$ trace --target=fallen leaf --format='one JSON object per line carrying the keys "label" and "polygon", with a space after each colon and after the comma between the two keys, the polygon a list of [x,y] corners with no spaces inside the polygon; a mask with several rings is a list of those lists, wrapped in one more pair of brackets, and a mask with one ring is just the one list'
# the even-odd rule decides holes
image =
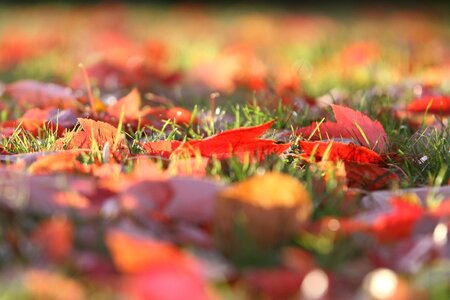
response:
{"label": "fallen leaf", "polygon": [[79,300],[88,299],[83,287],[82,284],[68,277],[59,274],[44,270],[34,269],[28,269],[23,273],[21,281],[28,296],[34,299],[44,299],[67,300]]}
{"label": "fallen leaf", "polygon": [[44,108],[73,108],[77,106],[77,99],[73,94],[71,89],[66,87],[51,83],[44,83],[33,80],[21,80],[6,86],[6,91],[10,96],[12,98],[22,105],[32,105],[33,107]]}
{"label": "fallen leaf", "polygon": [[120,99],[115,103],[107,108],[106,112],[111,116],[119,120],[123,111],[123,116],[125,121],[129,119],[138,119],[140,115],[141,97],[138,90],[135,87],[131,92],[124,97]]}
{"label": "fallen leaf", "polygon": [[149,214],[154,211],[161,211],[169,202],[172,198],[174,193],[171,186],[167,180],[141,180],[137,179],[130,184],[122,191],[120,191],[118,196],[121,207],[131,212]]}
{"label": "fallen leaf", "polygon": [[56,217],[45,221],[38,225],[31,235],[31,239],[33,243],[41,252],[41,254],[56,262],[59,262],[69,256],[72,249],[74,236],[74,228],[71,222],[62,217]]}
{"label": "fallen leaf", "polygon": [[391,207],[391,211],[381,215],[376,218],[371,226],[371,230],[380,242],[394,242],[410,236],[413,226],[418,219],[422,216],[425,211],[421,205],[416,203],[412,203],[401,198],[392,198],[390,201]]}
{"label": "fallen leaf", "polygon": [[387,146],[388,138],[386,133],[380,122],[371,120],[371,119],[360,112],[344,106],[336,105],[331,105],[335,116],[336,122],[332,122],[314,123],[310,126],[301,128],[297,130],[297,134],[301,134],[302,136],[316,140],[329,139],[335,138],[336,139],[345,138],[352,139],[356,142],[371,149],[381,152],[385,151]]}
{"label": "fallen leaf", "polygon": [[106,244],[111,254],[116,267],[121,272],[131,274],[136,274],[150,271],[153,267],[166,264],[170,266],[178,265],[194,267],[194,261],[174,246],[164,242],[156,240],[152,237],[129,233],[118,229],[111,229],[107,231],[106,240]]}
{"label": "fallen leaf", "polygon": [[173,141],[148,142],[143,144],[144,149],[150,154],[154,155],[158,155],[166,158],[175,155],[182,157],[194,157],[198,155],[205,157],[214,157],[220,159],[228,158],[235,156],[242,158],[250,158],[254,157],[261,162],[267,155],[275,154],[279,155],[290,148],[291,144],[276,144],[273,140],[261,139],[258,138],[271,127],[274,121],[270,121],[258,126],[228,130],[213,136],[200,140],[189,141],[184,143]]}
{"label": "fallen leaf", "polygon": [[130,298],[134,300],[142,300],[146,299],[159,300],[177,300],[181,298],[187,300],[210,300],[217,299],[208,287],[206,282],[199,272],[174,261],[172,262],[161,262],[149,269],[145,272],[137,274],[128,275],[123,278],[121,286],[125,298]]}
{"label": "fallen leaf", "polygon": [[[284,242],[296,234],[308,220],[312,211],[312,202],[309,194],[304,185],[295,178],[282,173],[271,172],[263,175],[252,177],[223,189],[220,193],[214,207],[214,230],[218,247],[227,255],[232,256],[238,254],[250,255],[247,253],[243,253],[248,242],[254,242],[258,246],[264,249],[274,247]],[[242,230],[237,230],[235,226],[242,226]]]}
{"label": "fallen leaf", "polygon": [[68,150],[47,155],[39,157],[35,162],[31,164],[28,170],[30,174],[39,174],[55,172],[80,172],[85,173],[89,172],[91,168],[87,165],[82,164],[78,159],[82,152],[75,149],[73,150]]}
{"label": "fallen leaf", "polygon": [[427,112],[431,114],[444,115],[450,115],[450,96],[426,96],[414,100],[406,106],[406,111],[414,113],[423,113]]}
{"label": "fallen leaf", "polygon": [[79,118],[78,120],[83,130],[72,134],[66,134],[66,136],[57,140],[54,147],[58,150],[83,149],[92,149],[95,142],[99,150],[103,150],[106,144],[108,144],[113,155],[117,157],[118,152],[127,155],[129,150],[124,139],[120,136],[120,132],[113,126],[105,122],[88,119]]}
{"label": "fallen leaf", "polygon": [[301,155],[301,157],[308,160],[312,156],[318,161],[327,158],[327,160],[336,161],[338,160],[377,164],[383,162],[383,160],[381,156],[375,152],[365,147],[360,146],[352,144],[346,144],[338,142],[323,142],[317,141],[313,142],[305,141],[300,141],[299,145],[303,152]]}
{"label": "fallen leaf", "polygon": [[211,181],[197,179],[193,179],[188,177],[175,177],[169,181],[173,191],[173,196],[165,211],[168,216],[175,219],[193,223],[209,223],[212,221],[216,196],[220,189],[220,185]]}
{"label": "fallen leaf", "polygon": [[157,156],[165,158],[169,158],[175,150],[181,146],[183,142],[172,140],[174,141],[170,141],[162,140],[164,141],[148,142],[143,143],[143,147],[147,154],[154,156]]}
{"label": "fallen leaf", "polygon": [[251,291],[254,299],[290,299],[295,297],[299,291],[302,282],[305,275],[292,270],[281,268],[269,269],[253,270],[244,275],[244,279]]}
{"label": "fallen leaf", "polygon": [[392,185],[400,180],[398,176],[394,173],[388,169],[375,164],[354,162],[346,162],[344,163],[347,181],[347,186],[355,188],[361,188],[367,190],[377,190],[388,187]]}

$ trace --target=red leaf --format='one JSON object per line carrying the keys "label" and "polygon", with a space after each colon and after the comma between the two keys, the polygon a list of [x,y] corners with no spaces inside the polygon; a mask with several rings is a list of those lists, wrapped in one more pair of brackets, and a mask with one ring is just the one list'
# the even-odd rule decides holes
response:
{"label": "red leaf", "polygon": [[427,112],[433,114],[446,115],[450,115],[450,96],[424,96],[426,97],[419,98],[414,100],[407,105],[406,110],[409,112],[418,113],[422,113]]}
{"label": "red leaf", "polygon": [[320,123],[314,122],[309,126],[299,128],[296,132],[296,134],[301,135],[306,138],[311,137],[312,140],[322,140],[342,138],[343,139],[352,138],[347,132],[342,132],[340,126],[333,122],[324,122]]}
{"label": "red leaf", "polygon": [[270,121],[262,125],[244,128],[240,128],[226,131],[202,140],[191,141],[184,143],[173,141],[166,141],[145,143],[143,146],[149,154],[159,155],[164,157],[168,157],[173,154],[181,156],[189,156],[193,157],[199,155],[206,157],[215,157],[219,159],[229,158],[235,156],[242,158],[247,156],[251,159],[254,155],[258,160],[262,160],[266,155],[275,154],[281,154],[289,148],[292,144],[275,144],[273,140],[259,139],[257,138],[271,127],[274,121]]}
{"label": "red leaf", "polygon": [[130,275],[126,276],[122,282],[122,290],[125,299],[130,299],[142,300],[146,299],[159,300],[176,300],[180,299],[189,300],[205,300],[218,299],[214,295],[208,288],[206,282],[198,271],[194,270],[183,265],[180,265],[175,262],[170,262],[160,263],[147,271],[143,273]]}
{"label": "red leaf", "polygon": [[[174,108],[170,108],[165,111],[165,119],[171,120],[176,123],[179,124],[185,124],[185,125],[189,124],[192,118],[192,113],[189,111],[185,109],[178,107],[172,107]],[[196,119],[194,119],[193,122],[196,123]]]}
{"label": "red leaf", "polygon": [[212,151],[212,150],[217,151],[217,149],[225,149],[225,151],[229,151],[230,146],[235,146],[240,144],[248,140],[253,140],[260,136],[273,126],[274,120],[272,120],[261,125],[243,128],[239,128],[225,131],[216,135],[207,138],[201,141],[203,144],[202,148],[205,149],[201,152],[204,153],[208,151],[208,149]]}
{"label": "red leaf", "polygon": [[304,275],[291,270],[280,268],[275,269],[265,269],[253,271],[245,276],[246,282],[256,294],[255,296],[259,296],[265,299],[289,299],[297,294],[301,285]]}
{"label": "red leaf", "polygon": [[[95,85],[107,90],[115,90],[122,87],[130,85],[130,80],[128,77],[124,68],[103,60],[97,63],[86,68],[86,71],[92,81]],[[74,88],[83,88],[85,84],[83,76],[80,71],[73,77],[71,81],[70,86]]]}
{"label": "red leaf", "polygon": [[[188,125],[191,121],[192,117],[192,113],[185,109],[178,107],[167,108],[161,107],[152,107],[148,108],[142,112],[142,116],[154,121],[152,123],[161,123],[160,126],[164,125],[162,121],[170,120],[177,124],[181,124]],[[196,124],[197,121],[195,117],[192,123]],[[156,125],[158,124],[153,124]]]}
{"label": "red leaf", "polygon": [[438,207],[431,209],[431,214],[440,217],[450,217],[450,198],[445,198],[447,199],[442,200]]}
{"label": "red leaf", "polygon": [[42,108],[56,107],[61,108],[72,108],[77,106],[77,100],[70,88],[51,83],[43,83],[32,80],[21,80],[6,86],[6,92],[21,105],[31,105],[35,107]]}
{"label": "red leaf", "polygon": [[388,187],[394,182],[398,182],[399,178],[396,174],[387,169],[374,164],[366,163],[349,162],[345,162],[345,167],[347,182],[348,187],[360,188],[368,190],[376,190]]}
{"label": "red leaf", "polygon": [[372,231],[380,242],[393,242],[410,236],[412,228],[415,223],[423,214],[425,210],[420,205],[406,201],[401,198],[393,198],[391,201],[392,210],[389,212],[378,217],[374,222],[372,226]]}
{"label": "red leaf", "polygon": [[300,147],[304,153],[303,152],[301,156],[307,160],[312,154],[317,160],[321,160],[325,155],[328,149],[328,160],[335,161],[340,160],[347,161],[351,161],[363,163],[368,163],[377,164],[382,162],[383,160],[380,155],[373,151],[364,147],[351,144],[347,144],[336,142],[322,142],[318,141],[314,142],[302,141],[300,143]]}
{"label": "red leaf", "polygon": [[362,145],[381,152],[385,150],[386,145],[388,138],[382,126],[378,121],[374,121],[360,112],[344,106],[336,105],[331,105],[335,116],[336,122],[313,123],[311,126],[301,128],[296,132],[308,138],[312,133],[313,135],[311,138],[315,140],[319,139],[344,138],[351,138]]}

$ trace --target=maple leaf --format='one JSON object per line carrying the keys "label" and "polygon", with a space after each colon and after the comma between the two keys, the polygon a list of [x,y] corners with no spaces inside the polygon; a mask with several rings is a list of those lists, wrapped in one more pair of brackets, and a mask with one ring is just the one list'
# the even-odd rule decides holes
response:
{"label": "maple leaf", "polygon": [[380,152],[386,151],[386,143],[389,141],[387,135],[382,126],[378,121],[374,121],[360,112],[344,106],[336,105],[331,105],[335,116],[336,122],[329,122],[318,123],[316,122],[309,126],[298,129],[296,133],[315,140],[321,139],[344,138],[352,139],[362,145]]}
{"label": "maple leaf", "polygon": [[[328,142],[314,141],[316,142],[301,141],[299,144],[303,152],[300,157],[306,160],[310,160],[313,156],[315,161],[321,161],[317,164],[320,168],[329,170],[331,167],[335,167],[334,163],[338,161],[343,161],[344,169],[338,168],[335,175],[339,179],[344,179],[344,184],[349,187],[360,188],[371,190],[375,190],[383,188],[390,185],[391,183],[399,180],[398,176],[386,168],[379,165],[383,163],[383,158],[377,153],[365,147],[352,144],[347,144],[336,142]],[[330,163],[334,165],[323,165],[323,163]],[[327,173],[324,179],[326,180]]]}
{"label": "maple leaf", "polygon": [[261,139],[258,138],[272,126],[274,121],[270,121],[261,125],[257,126],[229,130],[207,138],[202,140],[189,141],[185,143],[181,143],[177,141],[172,141],[148,142],[143,144],[144,149],[150,154],[155,155],[159,155],[165,157],[169,157],[174,154],[182,156],[193,156],[200,155],[204,157],[215,157],[219,159],[229,158],[235,156],[242,158],[253,155],[260,161],[267,155],[274,154],[281,154],[289,148],[292,144],[275,144],[273,140]]}
{"label": "maple leaf", "polygon": [[65,144],[65,149],[91,149],[94,143],[98,146],[99,150],[102,150],[107,142],[113,151],[117,150],[126,154],[130,152],[126,145],[126,141],[120,136],[118,136],[119,132],[115,127],[107,123],[90,119],[78,118],[78,120],[82,128],[82,131],[77,132],[71,136],[64,137],[57,140],[54,147],[58,150],[63,150]]}
{"label": "maple leaf", "polygon": [[306,141],[300,141],[299,145],[303,152],[300,156],[305,159],[309,159],[313,155],[317,160],[321,160],[326,157],[328,160],[335,161],[339,160],[348,161],[353,161],[363,163],[368,163],[377,164],[382,162],[383,160],[381,156],[375,152],[367,148],[360,146],[352,144],[346,144],[338,142],[324,142],[316,141],[312,142]]}
{"label": "maple leaf", "polygon": [[414,113],[423,113],[427,112],[432,114],[445,115],[450,115],[450,96],[426,96],[414,100],[406,106],[406,111]]}
{"label": "maple leaf", "polygon": [[66,87],[51,83],[44,83],[33,80],[20,80],[6,86],[5,90],[10,96],[12,98],[22,105],[31,105],[35,107],[42,108],[56,107],[59,108],[74,108],[78,106],[77,98],[74,95],[71,89]]}

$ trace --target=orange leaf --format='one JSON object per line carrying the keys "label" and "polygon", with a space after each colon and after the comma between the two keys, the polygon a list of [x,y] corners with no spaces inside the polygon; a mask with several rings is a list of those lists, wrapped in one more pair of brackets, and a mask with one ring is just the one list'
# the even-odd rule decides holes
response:
{"label": "orange leaf", "polygon": [[107,113],[112,116],[119,120],[123,111],[125,120],[130,119],[135,119],[139,117],[141,104],[141,97],[138,90],[135,87],[131,92],[124,97],[119,100],[115,103],[107,108]]}
{"label": "orange leaf", "polygon": [[113,229],[107,232],[106,243],[111,254],[114,262],[118,270],[124,273],[139,273],[147,271],[153,267],[163,263],[174,264],[189,265],[193,263],[189,257],[184,254],[174,246],[151,238],[127,233],[121,230]]}
{"label": "orange leaf", "polygon": [[98,146],[101,151],[107,142],[109,146],[112,150],[117,138],[117,149],[125,153],[129,153],[129,150],[125,142],[122,137],[117,137],[118,132],[116,128],[109,124],[101,121],[97,121],[90,119],[79,118],[78,120],[83,130],[75,133],[72,137],[68,136],[57,140],[55,145],[56,149],[63,149],[66,143],[66,149],[91,149],[94,141]]}
{"label": "orange leaf", "polygon": [[83,164],[79,161],[77,159],[82,152],[75,150],[71,151],[66,151],[44,156],[37,159],[28,169],[29,173],[35,174],[39,174],[53,172],[71,172],[76,171],[83,172],[87,172],[90,170],[89,166]]}
{"label": "orange leaf", "polygon": [[74,232],[72,224],[64,218],[53,218],[42,223],[33,231],[31,239],[36,246],[46,255],[53,260],[58,261],[68,257],[72,248]]}
{"label": "orange leaf", "polygon": [[179,141],[157,141],[155,142],[147,142],[143,144],[143,147],[147,154],[151,155],[160,156],[165,158],[169,158],[172,153],[183,143]]}
{"label": "orange leaf", "polygon": [[20,278],[27,297],[34,299],[44,299],[79,300],[88,299],[86,293],[81,283],[63,275],[39,269],[27,269]]}

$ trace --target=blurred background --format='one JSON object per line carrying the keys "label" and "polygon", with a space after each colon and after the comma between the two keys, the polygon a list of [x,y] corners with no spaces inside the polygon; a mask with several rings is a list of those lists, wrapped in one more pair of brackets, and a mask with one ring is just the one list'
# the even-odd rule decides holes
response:
{"label": "blurred background", "polygon": [[95,85],[103,90],[115,90],[135,86],[144,91],[152,91],[177,99],[195,99],[216,90],[225,95],[235,92],[264,92],[287,98],[291,95],[307,94],[317,96],[342,87],[352,90],[376,86],[384,87],[400,82],[415,80],[447,90],[450,64],[449,36],[450,32],[447,4],[439,1],[414,4],[403,2],[352,5],[350,1],[334,7],[318,6],[311,1],[295,4],[291,1],[281,1],[279,6],[263,2],[242,4],[234,2],[223,5],[206,6],[201,1],[187,3],[176,1],[147,4],[142,0],[131,3],[103,2],[87,5],[87,1],[28,1],[29,5],[2,5],[0,9],[0,81],[7,82],[27,78],[66,84],[76,88],[82,85],[80,63],[86,67]]}

